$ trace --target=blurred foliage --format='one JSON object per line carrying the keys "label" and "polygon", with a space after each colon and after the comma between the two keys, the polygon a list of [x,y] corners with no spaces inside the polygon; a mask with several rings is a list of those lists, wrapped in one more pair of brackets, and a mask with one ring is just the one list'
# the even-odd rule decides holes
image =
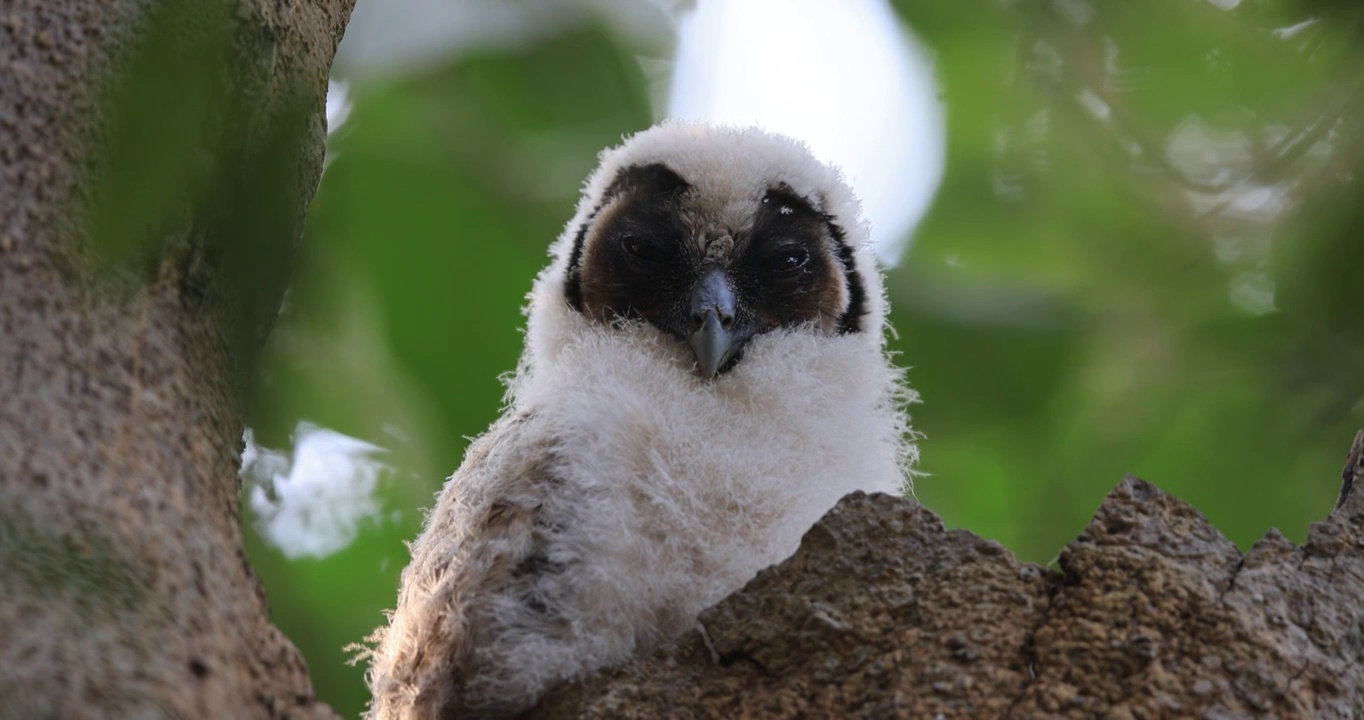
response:
{"label": "blurred foliage", "polygon": [[227,4],[216,0],[185,0],[156,6],[149,19],[147,30],[122,75],[117,77],[106,99],[112,118],[93,179],[90,191],[89,225],[95,237],[93,250],[100,264],[114,270],[130,265],[149,265],[154,276],[166,227],[176,220],[166,217],[183,194],[201,192],[209,174],[204,171],[205,157],[228,143],[221,128],[216,126],[213,118],[231,112],[230,94],[221,70],[229,60],[230,27]]}
{"label": "blurred foliage", "polygon": [[84,224],[88,245],[52,250],[53,258],[65,271],[92,269],[105,288],[127,292],[147,281],[178,277],[182,297],[195,311],[221,313],[227,319],[226,340],[231,344],[243,382],[249,382],[257,352],[276,321],[279,298],[291,281],[293,255],[304,216],[299,202],[309,190],[314,166],[307,157],[321,128],[315,120],[314,93],[304,86],[266,87],[252,65],[255,53],[240,54],[240,45],[260,43],[247,24],[234,21],[232,0],[174,0],[149,6],[140,40],[126,59],[100,71],[89,83],[101,91],[109,122],[90,124],[96,135],[86,140],[95,150],[81,158],[90,170],[90,181],[75,191],[80,208],[70,214]]}
{"label": "blurred foliage", "polygon": [[[1331,508],[1350,437],[1364,422],[1364,215],[1358,177],[1364,158],[1360,12],[1352,3],[1188,0],[933,3],[903,1],[896,6],[934,52],[949,122],[947,172],[935,206],[918,230],[910,255],[890,276],[897,350],[924,402],[915,408],[915,426],[926,435],[918,497],[952,524],[1003,541],[1025,559],[1046,562],[1083,528],[1094,507],[1125,472],[1135,472],[1194,504],[1243,547],[1274,525],[1296,540]],[[267,587],[274,619],[306,653],[321,697],[352,718],[367,700],[359,668],[345,666],[343,646],[367,635],[392,605],[406,550],[434,493],[501,408],[499,374],[513,369],[521,347],[519,308],[600,149],[652,122],[648,84],[624,41],[604,31],[579,28],[515,50],[481,52],[417,74],[353,85],[354,113],[332,142],[333,158],[312,208],[304,260],[262,369],[250,420],[262,445],[281,447],[299,419],[311,420],[389,448],[394,477],[383,486],[385,508],[397,515],[369,525],[350,548],[324,559],[290,560],[249,531],[250,554]]]}

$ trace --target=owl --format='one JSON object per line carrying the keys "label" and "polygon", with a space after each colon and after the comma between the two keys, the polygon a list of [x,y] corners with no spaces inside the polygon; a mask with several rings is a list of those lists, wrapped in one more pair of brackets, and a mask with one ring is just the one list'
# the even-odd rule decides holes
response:
{"label": "owl", "polygon": [[885,348],[887,300],[857,201],[834,168],[820,163],[798,142],[758,130],[669,122],[638,133],[602,155],[576,210],[529,294],[525,350],[508,384],[505,413],[469,450],[430,512],[402,577],[397,607],[371,639],[368,680],[374,697],[369,718],[503,717],[527,710],[551,687],[657,647],[695,626],[697,613],[745,584],[757,571],[790,555],[815,521],[851,490],[904,492],[917,451],[904,406],[914,398]]}

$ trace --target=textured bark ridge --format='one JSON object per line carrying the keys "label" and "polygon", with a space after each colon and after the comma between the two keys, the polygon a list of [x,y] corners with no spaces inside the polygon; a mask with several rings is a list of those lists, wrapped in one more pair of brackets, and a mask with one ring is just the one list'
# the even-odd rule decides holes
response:
{"label": "textured bark ridge", "polygon": [[274,317],[324,156],[326,76],[353,0],[20,0],[0,3],[0,718],[203,718],[332,717],[316,700],[299,652],[268,621],[265,600],[245,558],[238,525],[237,470],[244,382],[252,353]]}
{"label": "textured bark ridge", "polygon": [[1195,509],[1138,478],[1128,477],[1105,499],[1086,531],[1062,552],[1059,572],[1019,562],[1001,546],[963,531],[946,531],[939,518],[912,501],[883,495],[850,494],[809,532],[794,557],[759,574],[749,585],[701,615],[701,627],[669,650],[553,692],[531,715],[549,718],[860,717],[873,718],[1357,718],[1364,714],[1364,495],[1349,483],[1364,472],[1357,452],[1347,467],[1342,502],[1299,548],[1272,530],[1244,555]]}

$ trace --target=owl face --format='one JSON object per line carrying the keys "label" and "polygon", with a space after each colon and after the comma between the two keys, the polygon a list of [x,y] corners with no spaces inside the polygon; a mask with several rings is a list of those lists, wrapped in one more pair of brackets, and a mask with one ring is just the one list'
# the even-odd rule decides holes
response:
{"label": "owl face", "polygon": [[687,163],[647,157],[617,168],[574,237],[563,286],[565,299],[574,310],[602,323],[643,322],[690,348],[696,359],[698,375],[709,380],[741,363],[744,345],[756,335],[780,328],[827,334],[862,332],[867,300],[853,251],[837,218],[822,207],[822,198],[800,193],[783,178],[785,168],[769,162],[725,162],[709,172],[729,172],[737,177],[707,177],[707,168],[686,168]]}

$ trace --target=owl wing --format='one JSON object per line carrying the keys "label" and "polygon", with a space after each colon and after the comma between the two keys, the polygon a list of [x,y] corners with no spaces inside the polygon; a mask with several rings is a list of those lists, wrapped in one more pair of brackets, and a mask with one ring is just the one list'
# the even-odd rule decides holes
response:
{"label": "owl wing", "polygon": [[397,607],[389,616],[389,625],[372,635],[368,681],[374,697],[369,716],[378,720],[421,720],[523,709],[533,703],[539,688],[520,690],[513,676],[517,669],[498,664],[491,650],[517,618],[541,618],[546,626],[530,629],[535,633],[553,633],[553,619],[548,616],[545,599],[536,592],[536,579],[558,570],[547,560],[546,547],[550,524],[544,514],[545,497],[559,483],[553,474],[553,441],[530,414],[506,417],[472,444],[464,462],[443,488],[419,538],[411,545],[412,561],[403,572]]}

